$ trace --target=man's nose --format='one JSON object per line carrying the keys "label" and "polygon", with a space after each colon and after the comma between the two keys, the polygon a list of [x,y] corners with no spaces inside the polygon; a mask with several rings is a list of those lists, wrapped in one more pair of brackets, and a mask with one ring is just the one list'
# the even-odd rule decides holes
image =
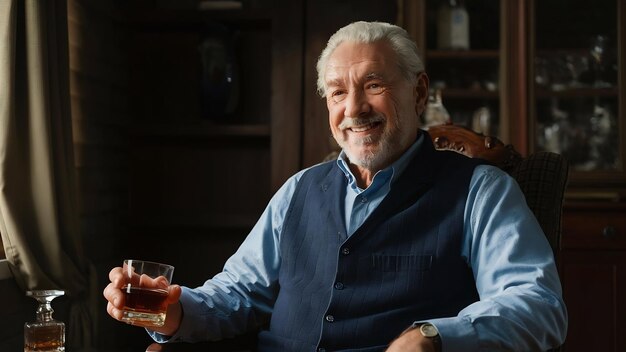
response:
{"label": "man's nose", "polygon": [[345,108],[344,115],[348,117],[357,117],[365,115],[371,111],[371,107],[364,92],[357,91],[353,91],[348,94],[345,101]]}

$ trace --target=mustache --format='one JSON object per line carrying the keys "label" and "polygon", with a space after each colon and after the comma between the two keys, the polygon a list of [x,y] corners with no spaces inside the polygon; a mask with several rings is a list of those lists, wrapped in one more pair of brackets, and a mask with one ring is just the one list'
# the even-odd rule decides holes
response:
{"label": "mustache", "polygon": [[375,116],[366,117],[348,118],[341,122],[338,127],[343,130],[350,128],[357,127],[361,126],[385,121],[385,118],[381,115],[373,115]]}

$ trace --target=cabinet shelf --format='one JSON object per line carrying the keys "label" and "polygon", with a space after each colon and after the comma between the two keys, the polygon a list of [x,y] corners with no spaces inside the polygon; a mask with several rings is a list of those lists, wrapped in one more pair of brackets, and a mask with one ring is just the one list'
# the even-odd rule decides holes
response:
{"label": "cabinet shelf", "polygon": [[589,49],[583,48],[562,48],[558,49],[540,49],[536,50],[536,56],[542,58],[564,58],[571,55],[580,56],[586,56],[590,54]]}
{"label": "cabinet shelf", "polygon": [[499,91],[490,91],[482,89],[465,89],[451,88],[447,88],[442,90],[442,95],[447,99],[499,99]]}
{"label": "cabinet shelf", "polygon": [[492,59],[497,60],[500,56],[500,50],[429,50],[426,54],[427,60],[434,59],[456,60],[461,59],[467,60],[484,59]]}
{"label": "cabinet shelf", "polygon": [[136,124],[133,128],[133,135],[139,137],[170,138],[191,137],[204,137],[208,138],[215,137],[246,137],[269,138],[271,133],[269,124],[219,124],[207,121],[198,121],[196,122],[174,123],[164,123],[158,124],[154,123]]}
{"label": "cabinet shelf", "polygon": [[153,30],[157,28],[164,28],[168,29],[177,28],[196,28],[210,22],[218,22],[251,28],[264,29],[270,30],[273,17],[272,12],[262,9],[211,10],[179,9],[170,10],[159,9],[154,9],[143,12],[138,11],[124,18],[124,22],[132,26],[135,26],[144,30]]}
{"label": "cabinet shelf", "polygon": [[596,97],[618,97],[619,91],[618,87],[611,87],[607,88],[571,88],[560,90],[552,90],[541,88],[536,90],[536,98],[550,98],[554,97],[561,98],[573,98]]}

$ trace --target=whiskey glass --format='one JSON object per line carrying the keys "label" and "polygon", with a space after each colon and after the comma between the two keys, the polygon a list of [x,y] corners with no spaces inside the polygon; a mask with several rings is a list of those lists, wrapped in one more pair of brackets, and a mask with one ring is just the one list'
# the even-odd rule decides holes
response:
{"label": "whiskey glass", "polygon": [[65,294],[63,290],[33,290],[26,292],[26,296],[30,297],[38,301],[39,305],[36,311],[36,321],[24,323],[24,352],[61,352],[65,351],[65,324],[52,318],[53,311],[51,304],[52,300]]}
{"label": "whiskey glass", "polygon": [[164,325],[166,317],[167,306],[168,288],[171,283],[174,269],[171,265],[147,261],[128,259],[124,260],[123,267],[124,284],[122,290],[125,296],[125,305],[123,309],[123,314],[122,321],[132,325],[139,325],[145,327],[160,327]]}

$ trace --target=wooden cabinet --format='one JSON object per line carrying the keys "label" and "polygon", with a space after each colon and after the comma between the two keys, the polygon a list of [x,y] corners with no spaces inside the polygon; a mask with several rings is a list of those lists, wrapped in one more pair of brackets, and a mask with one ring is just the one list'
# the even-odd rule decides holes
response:
{"label": "wooden cabinet", "polygon": [[569,329],[564,351],[622,351],[626,349],[626,277],[626,204],[616,204],[580,202],[570,203],[565,208],[563,228],[562,247],[559,266],[564,293],[564,299],[568,308],[569,318]]}
{"label": "wooden cabinet", "polygon": [[512,143],[524,154],[527,144],[525,135],[518,125],[518,121],[526,121],[527,116],[526,71],[527,50],[524,40],[527,28],[526,17],[527,6],[524,0],[494,0],[456,1],[463,4],[469,16],[469,48],[462,50],[439,48],[437,42],[437,14],[448,1],[428,0],[404,1],[398,17],[399,22],[416,40],[431,81],[431,89],[441,89],[445,107],[450,113],[452,122],[477,129],[480,120],[489,120],[487,127],[480,130],[488,134],[498,135],[501,140]]}
{"label": "wooden cabinet", "polygon": [[[505,67],[507,62],[503,60],[500,36],[501,20],[501,1],[458,1],[452,2],[457,7],[451,7],[448,1],[426,1],[409,4],[403,16],[412,16],[417,12],[419,28],[415,31],[425,31],[422,35],[411,33],[418,38],[423,60],[430,78],[431,89],[440,91],[453,123],[471,127],[475,130],[490,135],[498,135],[502,126],[500,117],[506,108],[501,102],[504,91],[503,87],[505,75],[501,74],[500,67]],[[441,45],[438,25],[442,17],[451,11],[458,12],[447,16],[459,17],[459,11],[467,12],[469,19],[468,32],[469,44],[467,48],[453,49]],[[454,18],[446,25],[451,26]],[[479,120],[484,121],[482,128]]]}
{"label": "wooden cabinet", "polygon": [[570,163],[570,184],[567,194],[568,201],[564,209],[562,246],[559,263],[565,298],[569,313],[569,329],[564,351],[626,351],[626,217],[626,205],[623,201],[626,187],[626,157],[624,139],[626,135],[626,117],[623,107],[626,100],[624,75],[625,59],[622,55],[626,28],[626,8],[621,0],[600,0],[591,2],[577,0],[566,3],[543,1],[528,1],[529,24],[528,95],[529,113],[527,125],[529,151],[546,150],[564,154]]}
{"label": "wooden cabinet", "polygon": [[503,141],[512,143],[523,155],[539,150],[555,151],[566,156],[572,167],[571,183],[578,193],[583,188],[598,195],[599,189],[612,191],[619,198],[626,187],[626,144],[622,142],[626,133],[626,124],[620,102],[626,101],[624,64],[623,45],[626,32],[626,7],[622,2],[614,0],[601,0],[592,2],[581,0],[567,2],[526,0],[486,0],[462,1],[469,15],[470,45],[466,51],[437,48],[437,15],[440,7],[449,1],[419,0],[403,2],[399,18],[402,24],[419,43],[433,87],[442,87],[443,101],[454,123],[473,126],[482,108],[488,108],[491,122],[490,133],[498,135]]}
{"label": "wooden cabinet", "polygon": [[[259,217],[274,191],[300,167],[301,81],[302,64],[301,23],[302,1],[277,0],[273,1],[241,1],[241,7],[233,9],[198,9],[196,1],[131,1],[122,16],[129,34],[126,54],[132,69],[129,73],[129,103],[132,115],[130,139],[129,223],[135,256],[177,264],[178,281],[190,285],[201,283],[221,268],[225,259],[233,253]],[[163,251],[163,243],[168,243],[168,251]],[[207,250],[212,250],[214,255],[206,257]],[[204,270],[193,270],[199,265]]]}

